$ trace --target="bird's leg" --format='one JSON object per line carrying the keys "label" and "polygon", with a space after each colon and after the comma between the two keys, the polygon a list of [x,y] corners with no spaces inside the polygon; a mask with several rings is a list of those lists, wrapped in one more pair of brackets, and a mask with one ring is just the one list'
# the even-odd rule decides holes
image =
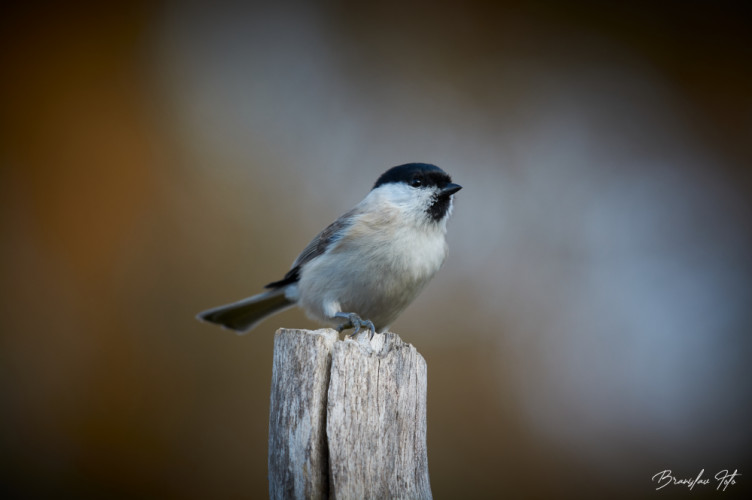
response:
{"label": "bird's leg", "polygon": [[355,329],[351,335],[351,337],[358,333],[362,327],[366,327],[370,332],[370,338],[372,339],[375,332],[375,327],[372,321],[362,319],[355,313],[350,313],[338,312],[332,317],[345,319],[347,321],[338,326],[337,330],[340,332],[348,328],[353,328]]}

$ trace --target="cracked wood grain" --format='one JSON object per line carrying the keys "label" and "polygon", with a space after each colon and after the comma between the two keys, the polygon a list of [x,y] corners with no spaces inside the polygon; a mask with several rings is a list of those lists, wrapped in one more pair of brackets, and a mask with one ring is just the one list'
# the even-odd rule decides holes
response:
{"label": "cracked wood grain", "polygon": [[337,339],[337,332],[329,329],[312,332],[305,330],[278,330],[275,335],[270,413],[270,424],[268,462],[270,499],[302,498],[319,499],[328,498],[328,467],[325,428],[327,395],[332,347]]}
{"label": "cracked wood grain", "polygon": [[[429,481],[426,441],[426,403],[427,369],[425,361],[412,345],[405,343],[394,333],[378,334],[370,342],[365,335],[356,340],[337,341],[334,330],[279,330],[275,339],[274,369],[270,418],[269,464],[271,498],[432,498]],[[291,366],[285,363],[304,363],[307,367]],[[325,380],[326,388],[322,398],[322,385]],[[282,353],[277,350],[290,350],[296,352]],[[286,378],[277,374],[289,372]]]}

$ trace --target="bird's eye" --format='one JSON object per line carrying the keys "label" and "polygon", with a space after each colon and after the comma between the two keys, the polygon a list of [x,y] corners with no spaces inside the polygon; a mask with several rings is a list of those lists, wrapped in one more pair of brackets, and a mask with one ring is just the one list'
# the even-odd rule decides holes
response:
{"label": "bird's eye", "polygon": [[419,187],[423,185],[423,183],[421,179],[419,178],[415,178],[411,180],[410,185],[413,187]]}

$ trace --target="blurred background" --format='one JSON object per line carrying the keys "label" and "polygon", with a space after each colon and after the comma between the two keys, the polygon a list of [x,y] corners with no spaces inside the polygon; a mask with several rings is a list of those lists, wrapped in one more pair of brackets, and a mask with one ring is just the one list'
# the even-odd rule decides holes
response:
{"label": "blurred background", "polygon": [[[193,320],[197,311],[248,296],[284,274],[298,253],[319,230],[361,199],[384,169],[411,161],[436,163],[462,185],[449,228],[450,257],[436,279],[392,327],[428,361],[428,450],[435,498],[617,498],[685,496],[686,486],[655,491],[651,476],[666,469],[687,478],[734,468],[743,474],[725,495],[749,495],[752,406],[752,202],[752,16],[742,2],[536,2],[213,2],[31,3],[4,7],[0,22],[0,235],[1,488],[19,496],[202,498],[262,498],[267,495],[266,458],[273,333],[278,327],[316,327],[295,309],[269,320],[244,338]],[[716,496],[715,484],[693,489],[694,497]]]}

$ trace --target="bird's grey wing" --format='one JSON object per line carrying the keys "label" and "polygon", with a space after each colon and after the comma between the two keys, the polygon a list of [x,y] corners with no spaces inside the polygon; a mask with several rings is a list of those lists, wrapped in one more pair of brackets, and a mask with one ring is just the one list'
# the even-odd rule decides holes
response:
{"label": "bird's grey wing", "polygon": [[345,231],[352,225],[357,209],[354,208],[344,214],[318,234],[297,257],[292,266],[282,280],[277,281],[267,284],[264,288],[278,288],[298,281],[300,277],[300,270],[303,265],[322,254],[329,248],[329,246],[341,238]]}

